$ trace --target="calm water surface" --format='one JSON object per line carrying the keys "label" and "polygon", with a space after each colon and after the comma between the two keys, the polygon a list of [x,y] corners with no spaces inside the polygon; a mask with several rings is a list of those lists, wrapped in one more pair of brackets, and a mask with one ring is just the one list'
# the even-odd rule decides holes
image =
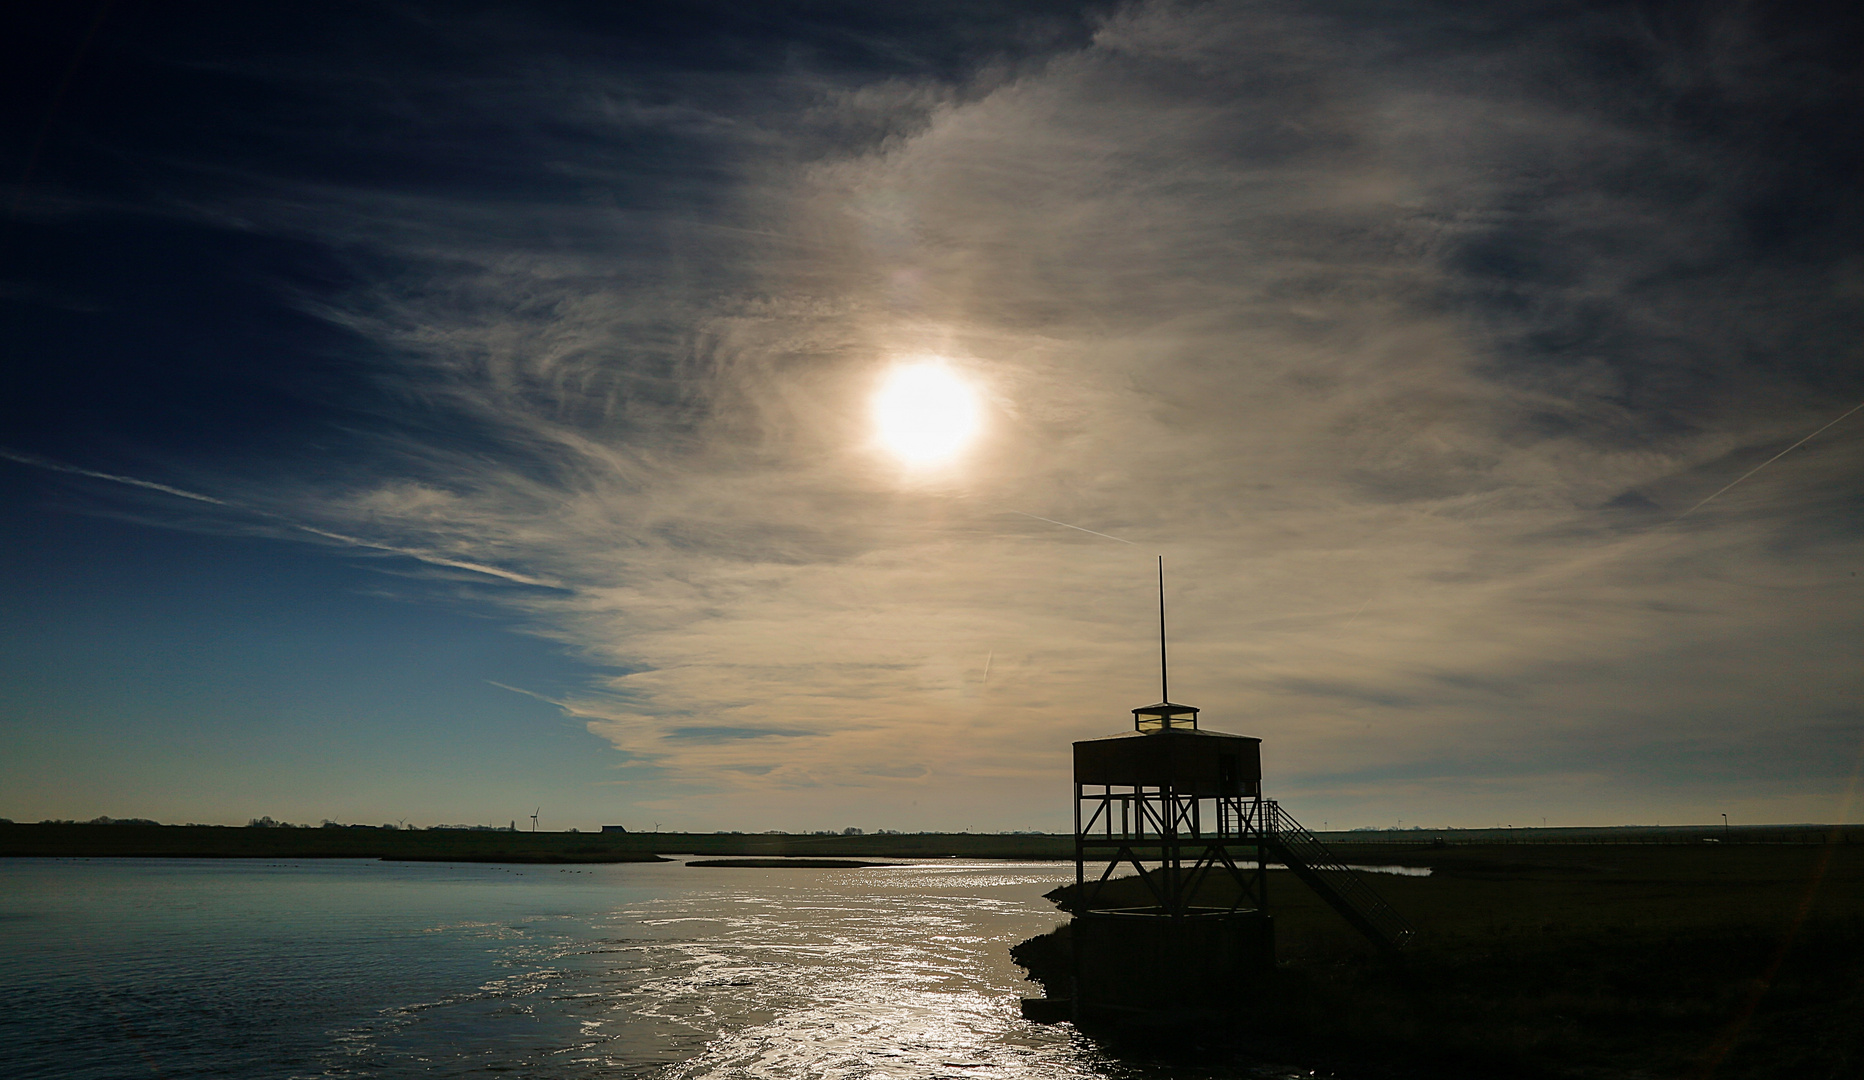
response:
{"label": "calm water surface", "polygon": [[567,868],[330,861],[0,859],[0,1073],[17,1078],[462,1076],[730,1078],[1293,1076],[1305,1070],[1164,1071],[1113,1061],[1068,1025],[1040,1026],[1021,1020],[1016,999],[1038,991],[1009,959],[1008,947],[1061,921],[1041,893],[1072,878],[1072,865],[958,861],[864,870],[686,868],[681,862]]}

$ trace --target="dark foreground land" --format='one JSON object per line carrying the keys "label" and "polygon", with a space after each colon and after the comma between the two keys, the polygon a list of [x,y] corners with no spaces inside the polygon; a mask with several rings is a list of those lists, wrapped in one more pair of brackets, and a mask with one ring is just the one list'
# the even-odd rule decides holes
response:
{"label": "dark foreground land", "polygon": [[[1173,1041],[1214,1043],[1249,1057],[1329,1063],[1355,1076],[1785,1078],[1812,1080],[1864,1077],[1864,844],[1826,845],[1527,845],[1408,850],[1334,847],[1349,862],[1430,866],[1430,878],[1374,877],[1375,886],[1419,931],[1399,963],[1389,963],[1289,873],[1270,874],[1281,963],[1226,1020],[1202,1031],[1173,1032]],[[1065,933],[1019,945],[1018,959],[1065,997]]]}

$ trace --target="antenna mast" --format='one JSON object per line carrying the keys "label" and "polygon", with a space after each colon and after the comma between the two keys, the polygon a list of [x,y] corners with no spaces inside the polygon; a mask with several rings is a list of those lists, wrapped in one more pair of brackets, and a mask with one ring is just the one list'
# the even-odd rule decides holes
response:
{"label": "antenna mast", "polygon": [[1161,673],[1161,702],[1169,703],[1167,658],[1166,653],[1166,636],[1165,603],[1163,587],[1163,558],[1161,554],[1158,558],[1158,581]]}

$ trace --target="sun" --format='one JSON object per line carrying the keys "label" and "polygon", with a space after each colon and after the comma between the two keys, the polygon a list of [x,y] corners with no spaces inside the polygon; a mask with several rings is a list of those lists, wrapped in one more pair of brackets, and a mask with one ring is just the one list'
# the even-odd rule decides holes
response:
{"label": "sun", "polygon": [[873,421],[879,443],[910,467],[925,467],[940,464],[956,456],[974,437],[981,423],[979,398],[972,385],[939,360],[900,363],[884,376],[872,400]]}

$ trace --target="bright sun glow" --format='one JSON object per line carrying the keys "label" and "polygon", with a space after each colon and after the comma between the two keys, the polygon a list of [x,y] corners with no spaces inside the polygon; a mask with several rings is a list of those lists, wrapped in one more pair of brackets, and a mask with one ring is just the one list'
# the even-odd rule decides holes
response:
{"label": "bright sun glow", "polygon": [[980,424],[980,409],[976,393],[968,383],[942,363],[933,360],[900,365],[887,374],[873,400],[874,421],[880,442],[909,465],[929,466],[951,458],[971,440]]}

